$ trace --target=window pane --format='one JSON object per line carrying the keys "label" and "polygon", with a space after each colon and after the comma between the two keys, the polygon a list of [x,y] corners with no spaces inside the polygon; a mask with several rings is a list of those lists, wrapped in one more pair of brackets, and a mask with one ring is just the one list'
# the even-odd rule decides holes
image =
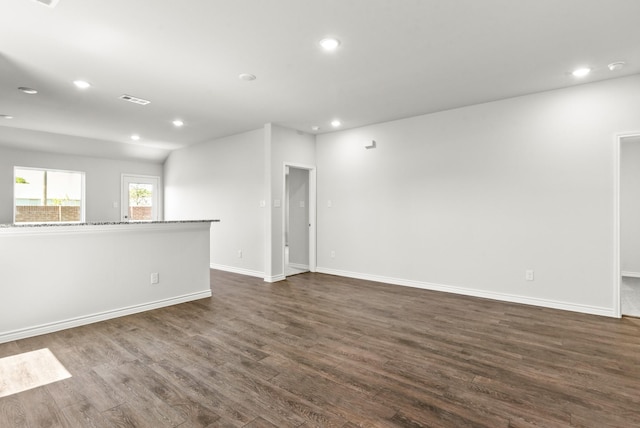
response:
{"label": "window pane", "polygon": [[15,202],[15,223],[73,222],[83,221],[84,216],[82,198],[84,173],[79,172],[33,169],[15,167],[14,171],[15,175],[14,194]]}

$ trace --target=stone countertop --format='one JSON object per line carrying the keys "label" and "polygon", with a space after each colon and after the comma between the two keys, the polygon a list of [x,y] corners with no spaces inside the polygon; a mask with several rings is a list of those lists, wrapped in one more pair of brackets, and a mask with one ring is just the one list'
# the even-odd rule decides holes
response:
{"label": "stone countertop", "polygon": [[186,220],[164,221],[152,221],[112,222],[87,222],[83,223],[69,222],[43,223],[36,223],[0,224],[0,228],[29,228],[48,227],[71,226],[93,226],[116,225],[152,224],[165,224],[188,223],[220,222],[219,218],[210,220]]}

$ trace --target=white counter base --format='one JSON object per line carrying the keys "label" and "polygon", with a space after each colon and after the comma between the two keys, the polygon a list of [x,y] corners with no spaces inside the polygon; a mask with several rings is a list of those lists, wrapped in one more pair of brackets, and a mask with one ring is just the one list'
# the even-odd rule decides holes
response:
{"label": "white counter base", "polygon": [[[70,225],[51,227],[18,227],[0,228],[0,343],[33,336],[211,296],[209,265],[210,222],[169,222],[92,225]],[[151,273],[159,273],[159,284],[151,284]]]}

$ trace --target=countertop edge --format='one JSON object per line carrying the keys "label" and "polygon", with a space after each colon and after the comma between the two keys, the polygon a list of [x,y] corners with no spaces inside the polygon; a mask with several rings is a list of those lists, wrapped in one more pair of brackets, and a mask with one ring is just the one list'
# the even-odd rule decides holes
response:
{"label": "countertop edge", "polygon": [[132,226],[151,225],[174,224],[205,223],[221,222],[219,219],[204,219],[202,220],[179,220],[157,221],[124,222],[85,222],[81,223],[73,222],[47,223],[4,224],[0,224],[0,230],[33,229],[44,228],[70,227],[77,228],[95,226],[119,226],[128,225]]}

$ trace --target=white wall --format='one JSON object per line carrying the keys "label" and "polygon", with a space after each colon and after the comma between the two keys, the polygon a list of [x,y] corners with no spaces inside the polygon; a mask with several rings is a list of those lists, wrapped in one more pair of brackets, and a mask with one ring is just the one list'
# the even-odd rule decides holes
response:
{"label": "white wall", "polygon": [[621,270],[624,275],[640,276],[640,137],[623,139],[621,146],[620,177],[621,253]]}
{"label": "white wall", "polygon": [[[284,220],[284,163],[298,164],[309,166],[315,166],[315,136],[268,123],[265,128],[266,159],[267,169],[266,173],[269,197],[271,203],[270,218],[267,218],[267,223],[270,233],[267,244],[267,255],[265,281],[275,281],[284,279],[284,244],[283,240],[284,232],[283,228]],[[280,206],[275,205],[277,200]]]}
{"label": "white wall", "polygon": [[159,163],[118,160],[67,155],[61,155],[4,148],[0,147],[0,202],[0,224],[13,223],[13,192],[14,166],[80,171],[85,172],[86,212],[85,218],[87,222],[120,221],[120,208],[113,208],[114,201],[120,204],[121,196],[121,174],[126,173],[157,176],[162,177],[163,166]]}
{"label": "white wall", "polygon": [[[260,206],[260,201],[265,199],[264,129],[248,132],[188,147],[171,153],[165,163],[165,218],[169,220],[190,219],[220,219],[221,223],[213,223],[211,230],[211,266],[263,277],[264,271],[265,228],[265,208]],[[238,251],[242,251],[242,258],[238,258]]]}
{"label": "white wall", "polygon": [[[640,76],[634,76],[484,104],[318,136],[316,149],[318,172],[318,270],[325,272],[595,313],[614,316],[613,288],[614,206],[614,150],[616,133],[640,129]],[[525,281],[525,269],[535,270],[535,281]],[[376,139],[378,148],[365,151],[365,142]]]}
{"label": "white wall", "polygon": [[[0,343],[160,307],[211,296],[209,264],[209,223],[149,224],[130,224],[87,226],[9,227],[0,229],[0,259],[2,263],[2,280],[0,284]],[[151,285],[150,273],[159,273],[159,283]]]}

